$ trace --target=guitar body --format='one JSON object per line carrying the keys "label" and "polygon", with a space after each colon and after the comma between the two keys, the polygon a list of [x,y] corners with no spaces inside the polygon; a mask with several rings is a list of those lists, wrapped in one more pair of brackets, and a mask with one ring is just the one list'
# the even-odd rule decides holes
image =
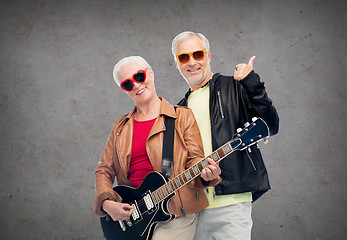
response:
{"label": "guitar body", "polygon": [[[169,213],[167,206],[168,201],[174,194],[171,195],[157,204],[155,204],[153,208],[149,209],[144,200],[145,197],[147,199],[151,192],[152,192],[159,188],[166,183],[165,177],[161,174],[157,172],[150,172],[145,178],[139,188],[134,188],[126,186],[118,186],[113,189],[122,197],[122,202],[132,205],[137,213],[132,215],[130,221],[121,221],[123,224],[123,230],[119,221],[113,221],[110,216],[100,218],[102,228],[104,235],[107,240],[151,240],[155,226],[157,222],[168,221],[174,218],[176,216]],[[140,217],[136,217],[137,214]]]}

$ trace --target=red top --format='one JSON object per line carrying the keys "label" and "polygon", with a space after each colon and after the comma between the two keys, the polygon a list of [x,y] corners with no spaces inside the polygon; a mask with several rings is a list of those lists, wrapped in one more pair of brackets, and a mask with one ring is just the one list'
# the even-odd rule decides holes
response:
{"label": "red top", "polygon": [[134,119],[133,137],[132,142],[132,150],[130,166],[128,177],[129,180],[136,188],[140,186],[143,180],[148,173],[154,171],[146,151],[146,141],[150,131],[156,119],[155,117],[154,119],[145,121],[137,121]]}

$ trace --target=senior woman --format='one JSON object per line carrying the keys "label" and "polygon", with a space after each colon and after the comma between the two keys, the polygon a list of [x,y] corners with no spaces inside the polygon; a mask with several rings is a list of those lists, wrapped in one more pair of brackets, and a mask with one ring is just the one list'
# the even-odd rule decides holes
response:
{"label": "senior woman", "polygon": [[[135,106],[131,112],[118,118],[115,123],[95,172],[96,196],[93,209],[94,213],[103,218],[108,215],[114,221],[124,220],[129,223],[130,216],[134,216],[135,206],[126,202],[122,202],[122,196],[112,186],[116,177],[118,184],[136,188],[142,187],[142,183],[146,175],[152,172],[162,172],[162,153],[164,133],[166,131],[165,118],[174,118],[175,123],[174,136],[173,159],[171,179],[180,174],[204,158],[204,154],[199,129],[191,110],[184,107],[175,107],[167,102],[164,98],[158,96],[155,89],[153,69],[141,56],[132,56],[121,59],[114,67],[113,75],[116,82],[134,102]],[[212,159],[207,159],[209,164],[202,169],[200,175],[190,182],[177,190],[175,195],[168,201],[167,210],[178,218],[170,221],[159,221],[153,231],[145,238],[157,240],[166,239],[193,239],[197,218],[195,214],[209,205],[203,190],[207,186],[214,186],[219,182],[220,168]],[[120,224],[123,229],[128,227],[124,222]],[[106,236],[109,240],[113,237]]]}

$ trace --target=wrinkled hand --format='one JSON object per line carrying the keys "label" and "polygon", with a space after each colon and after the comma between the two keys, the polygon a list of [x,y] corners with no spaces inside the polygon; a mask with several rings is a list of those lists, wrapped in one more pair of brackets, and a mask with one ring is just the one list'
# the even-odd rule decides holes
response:
{"label": "wrinkled hand", "polygon": [[253,64],[256,57],[257,56],[252,56],[250,59],[248,64],[245,63],[239,64],[235,67],[234,74],[234,79],[239,81],[245,78],[253,69]]}
{"label": "wrinkled hand", "polygon": [[129,220],[131,215],[133,211],[133,207],[128,204],[124,203],[121,203],[110,200],[105,200],[102,205],[104,211],[106,211],[111,217],[114,221],[123,220]]}
{"label": "wrinkled hand", "polygon": [[217,178],[221,173],[221,170],[218,164],[210,158],[207,158],[208,161],[210,165],[209,165],[203,169],[201,173],[201,177],[206,181],[210,181]]}

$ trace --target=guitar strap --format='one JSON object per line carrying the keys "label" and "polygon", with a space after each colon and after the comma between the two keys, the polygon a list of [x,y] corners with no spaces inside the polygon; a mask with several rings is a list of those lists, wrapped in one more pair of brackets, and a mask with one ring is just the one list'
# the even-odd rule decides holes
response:
{"label": "guitar strap", "polygon": [[[163,173],[165,177],[170,178],[172,170],[173,155],[174,141],[175,120],[175,118],[170,117],[166,116],[165,118],[165,122],[166,130],[164,133],[163,142],[162,163],[162,173]],[[176,106],[175,109],[176,111]]]}

